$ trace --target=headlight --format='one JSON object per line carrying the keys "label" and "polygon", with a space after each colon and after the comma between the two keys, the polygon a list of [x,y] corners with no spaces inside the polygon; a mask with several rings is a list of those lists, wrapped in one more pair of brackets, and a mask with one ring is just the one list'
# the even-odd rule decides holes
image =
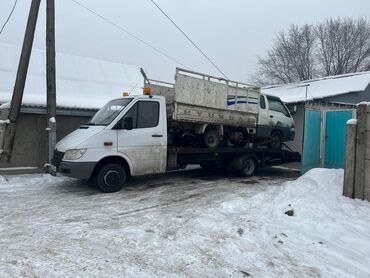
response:
{"label": "headlight", "polygon": [[67,150],[64,155],[63,158],[63,160],[76,160],[80,158],[85,154],[87,149],[73,149],[71,150]]}

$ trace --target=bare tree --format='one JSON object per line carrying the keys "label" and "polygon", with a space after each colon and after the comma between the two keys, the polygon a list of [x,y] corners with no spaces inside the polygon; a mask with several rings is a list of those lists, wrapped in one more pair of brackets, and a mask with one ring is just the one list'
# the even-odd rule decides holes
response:
{"label": "bare tree", "polygon": [[329,19],[324,23],[316,25],[316,33],[319,43],[318,42],[317,58],[321,68],[322,74],[327,75],[335,75],[356,72],[365,70],[369,66],[370,52],[370,22],[366,19],[353,20],[349,18]]}
{"label": "bare tree", "polygon": [[311,25],[306,25],[299,27],[296,25],[292,25],[288,31],[279,33],[275,40],[275,44],[272,49],[268,51],[267,56],[263,58],[259,57],[258,60],[259,69],[258,74],[260,83],[266,81],[269,83],[288,83],[300,80],[311,79],[315,70],[314,59],[314,53],[315,31]]}
{"label": "bare tree", "polygon": [[288,31],[279,33],[276,37],[273,46],[267,53],[265,57],[258,57],[258,70],[254,81],[262,85],[268,84],[285,83],[289,83],[324,76],[370,70],[370,22],[366,19],[361,19],[355,20],[347,18],[330,19],[325,22],[315,26],[309,25],[303,25],[301,28],[296,25],[292,25]]}

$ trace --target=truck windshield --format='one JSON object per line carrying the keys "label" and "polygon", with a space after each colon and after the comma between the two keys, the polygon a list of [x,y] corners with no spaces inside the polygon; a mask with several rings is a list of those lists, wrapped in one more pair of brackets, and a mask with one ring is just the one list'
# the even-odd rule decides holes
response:
{"label": "truck windshield", "polygon": [[132,100],[132,98],[124,98],[120,99],[116,99],[109,102],[98,111],[88,124],[89,125],[101,125],[106,126],[110,124],[120,113]]}

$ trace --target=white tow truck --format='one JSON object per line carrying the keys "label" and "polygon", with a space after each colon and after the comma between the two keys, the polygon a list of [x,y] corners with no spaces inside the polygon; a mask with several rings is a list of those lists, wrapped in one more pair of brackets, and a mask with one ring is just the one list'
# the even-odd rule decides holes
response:
{"label": "white tow truck", "polygon": [[[176,82],[182,77],[181,91],[174,91],[170,88],[149,86],[144,88],[144,95],[126,96],[112,100],[99,110],[89,122],[65,137],[56,145],[53,162],[57,171],[63,175],[81,179],[89,180],[105,193],[119,191],[131,176],[157,174],[186,167],[193,164],[200,165],[205,168],[230,167],[247,176],[256,174],[258,168],[300,160],[299,154],[271,146],[271,142],[277,141],[270,136],[279,131],[279,136],[287,132],[294,138],[294,125],[288,110],[278,99],[260,95],[258,90],[249,87],[245,88],[246,93],[241,104],[230,107],[230,93],[225,93],[225,108],[208,106],[181,98],[175,95],[187,90],[185,86],[189,86],[187,94],[191,91],[200,94],[206,93],[212,98],[216,97],[214,90],[222,93],[224,87],[230,91],[228,80],[225,87],[207,78],[196,80],[192,76],[190,82],[177,71]],[[258,136],[259,123],[263,122],[262,117],[262,110],[266,111],[266,120],[276,118],[286,119],[283,132],[274,124],[262,128],[269,128],[268,143],[248,140]],[[237,105],[240,93],[237,86],[232,95]],[[233,132],[241,133],[234,139],[224,135]],[[248,142],[248,147],[243,147],[244,141]],[[147,85],[152,83],[147,79]],[[167,96],[162,94],[167,90]],[[245,119],[247,123],[240,119]]]}

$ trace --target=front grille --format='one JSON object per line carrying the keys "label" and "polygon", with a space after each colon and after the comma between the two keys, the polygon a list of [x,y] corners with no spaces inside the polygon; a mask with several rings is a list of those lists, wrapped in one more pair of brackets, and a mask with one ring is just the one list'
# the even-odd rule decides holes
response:
{"label": "front grille", "polygon": [[64,152],[60,152],[56,150],[54,150],[53,157],[53,164],[57,167],[59,167],[64,155]]}

